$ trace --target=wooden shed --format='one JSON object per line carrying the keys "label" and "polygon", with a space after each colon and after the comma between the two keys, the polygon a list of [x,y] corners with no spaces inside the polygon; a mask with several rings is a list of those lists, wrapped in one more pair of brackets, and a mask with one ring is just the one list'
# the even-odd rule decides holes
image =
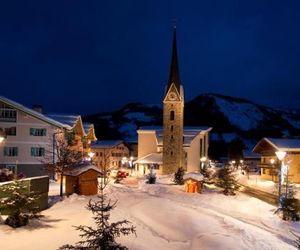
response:
{"label": "wooden shed", "polygon": [[80,195],[96,195],[98,192],[98,178],[101,174],[101,172],[96,166],[92,165],[87,165],[89,166],[82,166],[71,171],[64,172],[66,189],[66,194],[69,195],[73,193],[76,193]]}
{"label": "wooden shed", "polygon": [[199,173],[195,172],[192,172],[185,174],[183,177],[185,185],[185,188],[186,192],[191,193],[200,193],[202,192],[203,180],[203,175]]}

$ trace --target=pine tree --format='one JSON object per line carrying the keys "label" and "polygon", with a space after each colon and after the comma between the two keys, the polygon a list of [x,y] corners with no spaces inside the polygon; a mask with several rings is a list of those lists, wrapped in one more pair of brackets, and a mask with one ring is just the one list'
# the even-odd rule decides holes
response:
{"label": "pine tree", "polygon": [[0,185],[0,193],[5,194],[6,197],[0,199],[0,210],[6,211],[9,215],[5,221],[5,224],[15,228],[27,225],[31,218],[37,217],[38,208],[37,204],[37,200],[39,196],[31,192],[28,192],[28,186],[24,182],[20,181],[15,181],[10,184],[4,185]]}
{"label": "pine tree", "polygon": [[181,167],[180,166],[176,172],[175,172],[174,176],[174,180],[173,180],[176,185],[183,185],[184,183],[184,178],[183,180],[184,173],[184,169]]}
{"label": "pine tree", "polygon": [[131,223],[127,220],[123,220],[111,223],[110,220],[110,211],[114,209],[116,206],[117,201],[113,202],[103,193],[104,189],[107,184],[103,182],[104,177],[100,186],[100,193],[98,196],[99,200],[96,201],[90,200],[86,208],[91,211],[94,216],[93,218],[97,228],[93,228],[89,226],[76,226],[75,228],[81,232],[80,237],[84,239],[80,241],[74,245],[64,245],[58,249],[62,250],[75,249],[80,250],[84,249],[95,250],[97,249],[102,250],[124,250],[129,248],[116,242],[116,238],[122,235],[128,235],[136,232],[135,227],[133,226],[126,226]]}
{"label": "pine tree", "polygon": [[300,219],[300,204],[298,200],[294,196],[296,192],[296,188],[294,184],[295,183],[290,182],[289,183],[285,183],[282,190],[285,190],[285,193],[280,196],[279,201],[279,206],[275,213],[280,214],[281,214],[283,220],[288,221],[286,220],[299,221]]}
{"label": "pine tree", "polygon": [[239,185],[234,175],[234,173],[233,169],[229,166],[225,166],[225,167],[219,170],[218,174],[217,185],[222,188],[223,188],[223,193],[226,195],[233,195],[237,194],[234,192],[239,189]]}

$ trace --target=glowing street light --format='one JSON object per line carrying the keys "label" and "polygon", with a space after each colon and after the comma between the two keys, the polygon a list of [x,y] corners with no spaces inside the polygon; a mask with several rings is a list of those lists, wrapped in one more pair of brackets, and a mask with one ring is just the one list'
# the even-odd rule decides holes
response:
{"label": "glowing street light", "polygon": [[275,153],[279,161],[280,161],[279,166],[279,174],[278,172],[279,177],[278,194],[279,200],[281,196],[281,187],[283,183],[283,177],[282,168],[284,157],[286,156],[286,152],[282,151],[276,151]]}
{"label": "glowing street light", "polygon": [[277,157],[280,161],[282,161],[286,155],[286,152],[282,151],[276,151],[275,153]]}
{"label": "glowing street light", "polygon": [[203,158],[202,156],[200,160],[201,164],[201,169],[205,168],[204,167],[204,163],[206,162],[207,158],[204,156]]}
{"label": "glowing street light", "polygon": [[93,152],[89,152],[88,154],[90,158],[94,158],[92,157],[96,154]]}
{"label": "glowing street light", "polygon": [[0,128],[0,143],[2,143],[5,139],[6,137],[5,132],[3,128]]}

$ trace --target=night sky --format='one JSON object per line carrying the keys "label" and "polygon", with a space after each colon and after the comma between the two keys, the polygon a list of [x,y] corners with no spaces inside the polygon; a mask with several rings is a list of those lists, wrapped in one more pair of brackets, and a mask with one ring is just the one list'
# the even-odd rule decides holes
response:
{"label": "night sky", "polygon": [[161,104],[164,87],[168,80],[172,38],[172,19],[177,18],[177,40],[181,80],[185,89],[185,97],[187,101],[200,94],[211,92],[246,98],[265,105],[287,108],[300,108],[300,62],[300,1],[261,1],[231,1],[227,0],[209,1],[122,0],[90,1],[18,1],[1,1],[0,8],[0,77],[1,89],[0,94],[28,106],[41,103],[48,112],[90,113],[114,110],[129,102],[142,102],[148,104]]}

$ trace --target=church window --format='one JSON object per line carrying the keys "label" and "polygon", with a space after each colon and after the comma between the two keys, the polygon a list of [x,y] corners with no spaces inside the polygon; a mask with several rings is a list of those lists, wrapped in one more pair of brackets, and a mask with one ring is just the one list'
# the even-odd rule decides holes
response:
{"label": "church window", "polygon": [[172,133],[173,131],[173,125],[171,125],[170,130]]}
{"label": "church window", "polygon": [[170,155],[173,156],[173,151],[172,152],[171,150]]}
{"label": "church window", "polygon": [[170,110],[170,119],[172,122],[175,118],[175,113],[173,109],[171,112]]}

